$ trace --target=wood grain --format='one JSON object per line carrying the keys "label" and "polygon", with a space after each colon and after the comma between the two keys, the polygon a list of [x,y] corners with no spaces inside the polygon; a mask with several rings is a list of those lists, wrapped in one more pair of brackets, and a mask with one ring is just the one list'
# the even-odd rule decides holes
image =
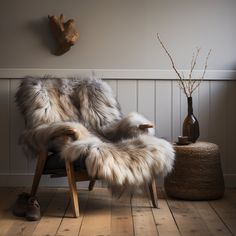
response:
{"label": "wood grain", "polygon": [[143,236],[143,235],[147,236],[151,236],[158,235],[156,224],[154,220],[152,212],[152,208],[150,204],[149,199],[146,194],[141,196],[137,195],[134,195],[132,199],[132,211],[134,226],[134,230],[135,236]]}
{"label": "wood grain", "polygon": [[112,209],[111,228],[111,236],[121,236],[119,235],[126,236],[130,236],[134,235],[133,224],[132,214],[131,205],[131,199],[129,195],[128,196],[124,195],[119,199],[113,196],[112,201]]}
{"label": "wood grain", "polygon": [[182,235],[187,236],[192,235],[207,236],[211,235],[205,223],[202,219],[198,212],[195,208],[191,203],[191,202],[184,201],[180,201],[168,200],[168,204],[178,227],[181,234]]}
{"label": "wood grain", "polygon": [[111,196],[107,189],[96,189],[96,191],[93,191],[89,193],[89,197],[84,215],[84,218],[82,223],[80,232],[80,236],[86,236],[91,235],[89,236],[102,235],[110,235],[111,231],[110,224],[111,226]]}
{"label": "wood grain", "polygon": [[225,236],[232,235],[231,233],[225,225],[220,219],[217,215],[216,213],[211,207],[208,202],[192,202],[193,205],[197,210],[199,214],[207,226],[208,230],[209,230],[210,234],[218,236]]}
{"label": "wood grain", "polygon": [[67,207],[69,203],[69,191],[62,191],[58,190],[51,200],[49,205],[40,221],[36,227],[35,230],[32,235],[35,236],[51,235],[55,235],[61,223],[62,218],[64,215]]}
{"label": "wood grain", "polygon": [[89,194],[88,191],[82,191],[84,192],[79,192],[80,206],[80,214],[78,218],[74,218],[74,213],[72,207],[72,205],[70,204],[66,211],[66,212],[59,227],[56,235],[59,236],[75,236],[79,235],[80,230],[82,222],[84,218],[84,213],[87,205],[88,195]]}
{"label": "wood grain", "polygon": [[236,218],[236,189],[227,190],[224,198],[216,201],[181,201],[167,198],[162,190],[158,189],[159,205],[158,209],[151,207],[151,201],[146,194],[136,193],[132,198],[128,195],[124,195],[119,199],[112,197],[108,190],[96,188],[91,192],[84,190],[79,191],[81,207],[81,213],[79,218],[73,218],[73,211],[69,203],[69,192],[68,188],[40,188],[38,195],[39,202],[41,206],[42,214],[41,220],[32,222],[26,221],[24,217],[16,217],[12,215],[11,207],[20,192],[29,190],[20,188],[0,188],[0,235],[9,236],[18,235],[25,236],[36,235],[45,236],[51,235],[64,236],[99,235],[126,236],[149,235],[153,236],[157,235],[164,236],[195,235],[214,235],[219,236],[236,235],[236,230],[235,226]]}
{"label": "wood grain", "polygon": [[214,209],[218,216],[230,231],[233,235],[236,235],[236,193],[227,191],[223,199],[209,202],[209,203],[213,209]]}
{"label": "wood grain", "polygon": [[171,211],[169,208],[169,207],[162,190],[161,192],[159,189],[158,194],[158,201],[159,207],[158,209],[154,208],[152,208],[153,215],[156,225],[159,236],[180,236],[180,233],[176,224],[175,219],[174,219]]}
{"label": "wood grain", "polygon": [[[31,236],[36,228],[40,221],[36,221],[30,222],[26,221],[24,217],[22,218],[18,218],[11,226],[7,232],[6,235],[10,236],[14,235]],[[37,195],[38,200],[40,204],[41,213],[43,216],[45,212],[53,197],[56,192],[56,189],[54,188],[40,188],[40,189]]]}

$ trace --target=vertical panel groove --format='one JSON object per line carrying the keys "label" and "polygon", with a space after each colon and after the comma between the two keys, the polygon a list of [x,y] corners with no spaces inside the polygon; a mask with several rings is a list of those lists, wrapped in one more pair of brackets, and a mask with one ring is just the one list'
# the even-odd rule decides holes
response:
{"label": "vertical panel groove", "polygon": [[174,141],[173,132],[173,80],[171,80],[171,137],[172,143]]}
{"label": "vertical panel groove", "polygon": [[180,102],[179,100],[180,104],[180,106],[179,119],[180,117],[179,122],[180,122],[179,125],[179,131],[180,135],[182,135],[182,131],[181,133],[182,129],[182,121],[181,117],[182,111],[182,106],[181,101],[182,91],[180,87],[179,88],[179,84],[178,86],[180,91],[180,97],[179,95]]}
{"label": "vertical panel groove", "polygon": [[116,86],[116,94],[115,92],[116,95],[116,99],[118,95],[118,80],[117,79],[115,80]]}
{"label": "vertical panel groove", "polygon": [[198,115],[199,117],[200,109],[200,99],[199,101],[200,97],[200,93],[199,89],[200,91],[199,87],[197,93],[198,91],[198,103],[197,107],[198,111]]}
{"label": "vertical panel groove", "polygon": [[227,96],[226,99],[226,110],[225,114],[226,118],[225,120],[226,122],[224,135],[225,137],[224,136],[225,142],[225,156],[226,160],[225,161],[226,169],[226,173],[230,172],[229,171],[229,165],[230,167],[229,159],[228,148],[228,144],[229,142],[227,141],[228,131],[228,106],[230,101],[229,100],[229,83],[228,81],[224,82],[226,83],[226,92]]}
{"label": "vertical panel groove", "polygon": [[136,92],[137,90],[136,95],[136,111],[139,112],[139,101],[138,103],[139,95],[139,80],[136,80]]}
{"label": "vertical panel groove", "polygon": [[157,84],[155,79],[154,84],[154,117],[155,131],[155,135],[157,135],[157,130],[156,126],[157,122],[157,116],[156,111],[157,113],[157,106],[156,108],[157,104],[156,100],[157,98],[157,93],[156,95],[157,91],[156,92],[157,89],[156,88]]}
{"label": "vertical panel groove", "polygon": [[208,122],[209,126],[208,136],[209,140],[213,137],[211,137],[210,127],[211,128],[210,126],[211,122],[210,124],[211,118],[211,88],[212,84],[210,80],[209,85],[209,119],[208,121],[209,123]]}
{"label": "vertical panel groove", "polygon": [[[13,80],[9,79],[9,87],[8,91],[9,107],[8,106],[9,112],[9,173],[12,173],[11,162],[12,153],[11,149],[12,151],[11,143],[12,129],[11,131],[12,123],[12,119],[11,104],[12,104],[11,101],[11,95],[12,81]],[[9,176],[8,178],[8,186],[9,184]]]}

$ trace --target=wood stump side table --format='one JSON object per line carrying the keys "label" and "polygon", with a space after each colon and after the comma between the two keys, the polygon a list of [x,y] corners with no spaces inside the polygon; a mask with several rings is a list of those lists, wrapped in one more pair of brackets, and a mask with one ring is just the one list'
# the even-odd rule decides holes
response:
{"label": "wood stump side table", "polygon": [[176,159],[173,171],[168,175],[166,177],[164,181],[165,190],[168,196],[180,199],[191,200],[210,200],[217,199],[222,197],[224,193],[224,181],[221,166],[219,147],[215,144],[206,142],[198,142],[188,145],[175,145],[176,155]]}

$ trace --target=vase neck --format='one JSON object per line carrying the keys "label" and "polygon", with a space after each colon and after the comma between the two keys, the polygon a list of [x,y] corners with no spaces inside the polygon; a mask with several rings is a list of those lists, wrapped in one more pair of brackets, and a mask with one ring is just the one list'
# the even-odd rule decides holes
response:
{"label": "vase neck", "polygon": [[187,97],[188,107],[188,115],[192,115],[193,113],[192,99],[192,97]]}

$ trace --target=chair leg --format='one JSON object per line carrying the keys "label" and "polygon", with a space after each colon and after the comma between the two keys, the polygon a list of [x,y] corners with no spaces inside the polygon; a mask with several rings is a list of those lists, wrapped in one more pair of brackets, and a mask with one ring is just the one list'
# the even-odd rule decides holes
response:
{"label": "chair leg", "polygon": [[158,203],[157,190],[156,181],[154,178],[151,183],[149,185],[149,189],[152,202],[154,208],[158,208]]}
{"label": "chair leg", "polygon": [[39,184],[43,171],[47,157],[47,152],[45,151],[43,151],[39,154],[36,167],[34,177],[32,186],[31,191],[31,196],[35,196],[36,195]]}
{"label": "chair leg", "polygon": [[67,176],[70,190],[71,200],[73,208],[73,213],[75,218],[79,217],[79,207],[78,196],[76,184],[75,178],[73,165],[72,164],[69,160],[65,160]]}
{"label": "chair leg", "polygon": [[92,191],[96,182],[96,180],[90,180],[88,190],[91,191]]}

